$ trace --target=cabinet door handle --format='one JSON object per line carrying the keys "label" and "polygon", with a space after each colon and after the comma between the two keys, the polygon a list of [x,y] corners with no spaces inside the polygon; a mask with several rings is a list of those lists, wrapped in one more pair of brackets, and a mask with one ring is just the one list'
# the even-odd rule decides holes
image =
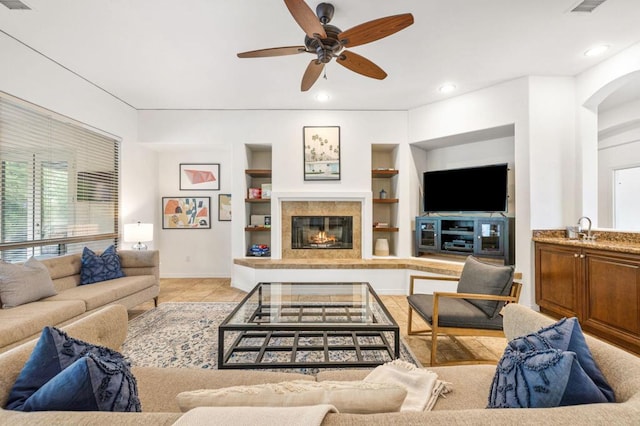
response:
{"label": "cabinet door handle", "polygon": [[585,256],[586,255],[582,254],[581,253],[580,258],[585,258]]}
{"label": "cabinet door handle", "polygon": [[574,253],[574,257],[577,258],[580,256],[576,253]]}

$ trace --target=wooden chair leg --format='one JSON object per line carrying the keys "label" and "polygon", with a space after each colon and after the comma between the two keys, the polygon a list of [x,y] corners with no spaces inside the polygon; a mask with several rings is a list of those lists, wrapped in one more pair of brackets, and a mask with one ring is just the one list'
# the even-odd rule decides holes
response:
{"label": "wooden chair leg", "polygon": [[410,335],[412,334],[412,324],[413,314],[413,310],[410,305],[408,311],[408,319],[407,330],[407,334]]}
{"label": "wooden chair leg", "polygon": [[437,348],[437,341],[438,337],[437,328],[432,326],[431,340],[432,340],[431,346],[430,363],[431,366],[435,366],[437,364],[436,360]]}

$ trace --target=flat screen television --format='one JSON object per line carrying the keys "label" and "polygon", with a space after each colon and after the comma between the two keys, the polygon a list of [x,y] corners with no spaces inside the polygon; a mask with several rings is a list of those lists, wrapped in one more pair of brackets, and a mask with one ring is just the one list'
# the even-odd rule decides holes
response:
{"label": "flat screen television", "polygon": [[507,191],[508,183],[508,164],[497,164],[493,165],[465,168],[423,172],[423,184],[424,198],[423,209],[425,213],[436,212],[506,212],[508,203]]}

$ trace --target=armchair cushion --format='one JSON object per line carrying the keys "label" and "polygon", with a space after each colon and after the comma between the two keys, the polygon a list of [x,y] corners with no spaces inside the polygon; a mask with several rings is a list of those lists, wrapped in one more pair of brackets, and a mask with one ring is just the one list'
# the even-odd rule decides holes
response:
{"label": "armchair cushion", "polygon": [[[464,299],[439,297],[438,326],[443,327],[478,328],[500,330],[503,328],[502,317],[499,315],[494,318],[490,318],[481,310]],[[434,296],[430,294],[413,294],[408,297],[408,302],[413,309],[428,322],[431,324],[433,320],[433,308]]]}
{"label": "armchair cushion", "polygon": [[[462,293],[487,294],[491,295],[508,296],[510,291],[513,278],[514,270],[513,266],[502,266],[484,263],[471,256],[469,256],[465,262],[458,285],[457,292]],[[467,299],[467,301],[477,307],[489,317],[493,319],[497,317],[504,302],[487,300],[481,300]]]}

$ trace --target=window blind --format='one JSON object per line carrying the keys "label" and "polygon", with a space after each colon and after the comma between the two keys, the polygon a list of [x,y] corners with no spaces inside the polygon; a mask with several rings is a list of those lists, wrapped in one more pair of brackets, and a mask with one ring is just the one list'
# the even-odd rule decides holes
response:
{"label": "window blind", "polygon": [[41,257],[80,252],[85,245],[98,251],[118,242],[119,156],[119,141],[52,112],[0,93],[0,259],[11,262],[23,261],[32,256]]}

